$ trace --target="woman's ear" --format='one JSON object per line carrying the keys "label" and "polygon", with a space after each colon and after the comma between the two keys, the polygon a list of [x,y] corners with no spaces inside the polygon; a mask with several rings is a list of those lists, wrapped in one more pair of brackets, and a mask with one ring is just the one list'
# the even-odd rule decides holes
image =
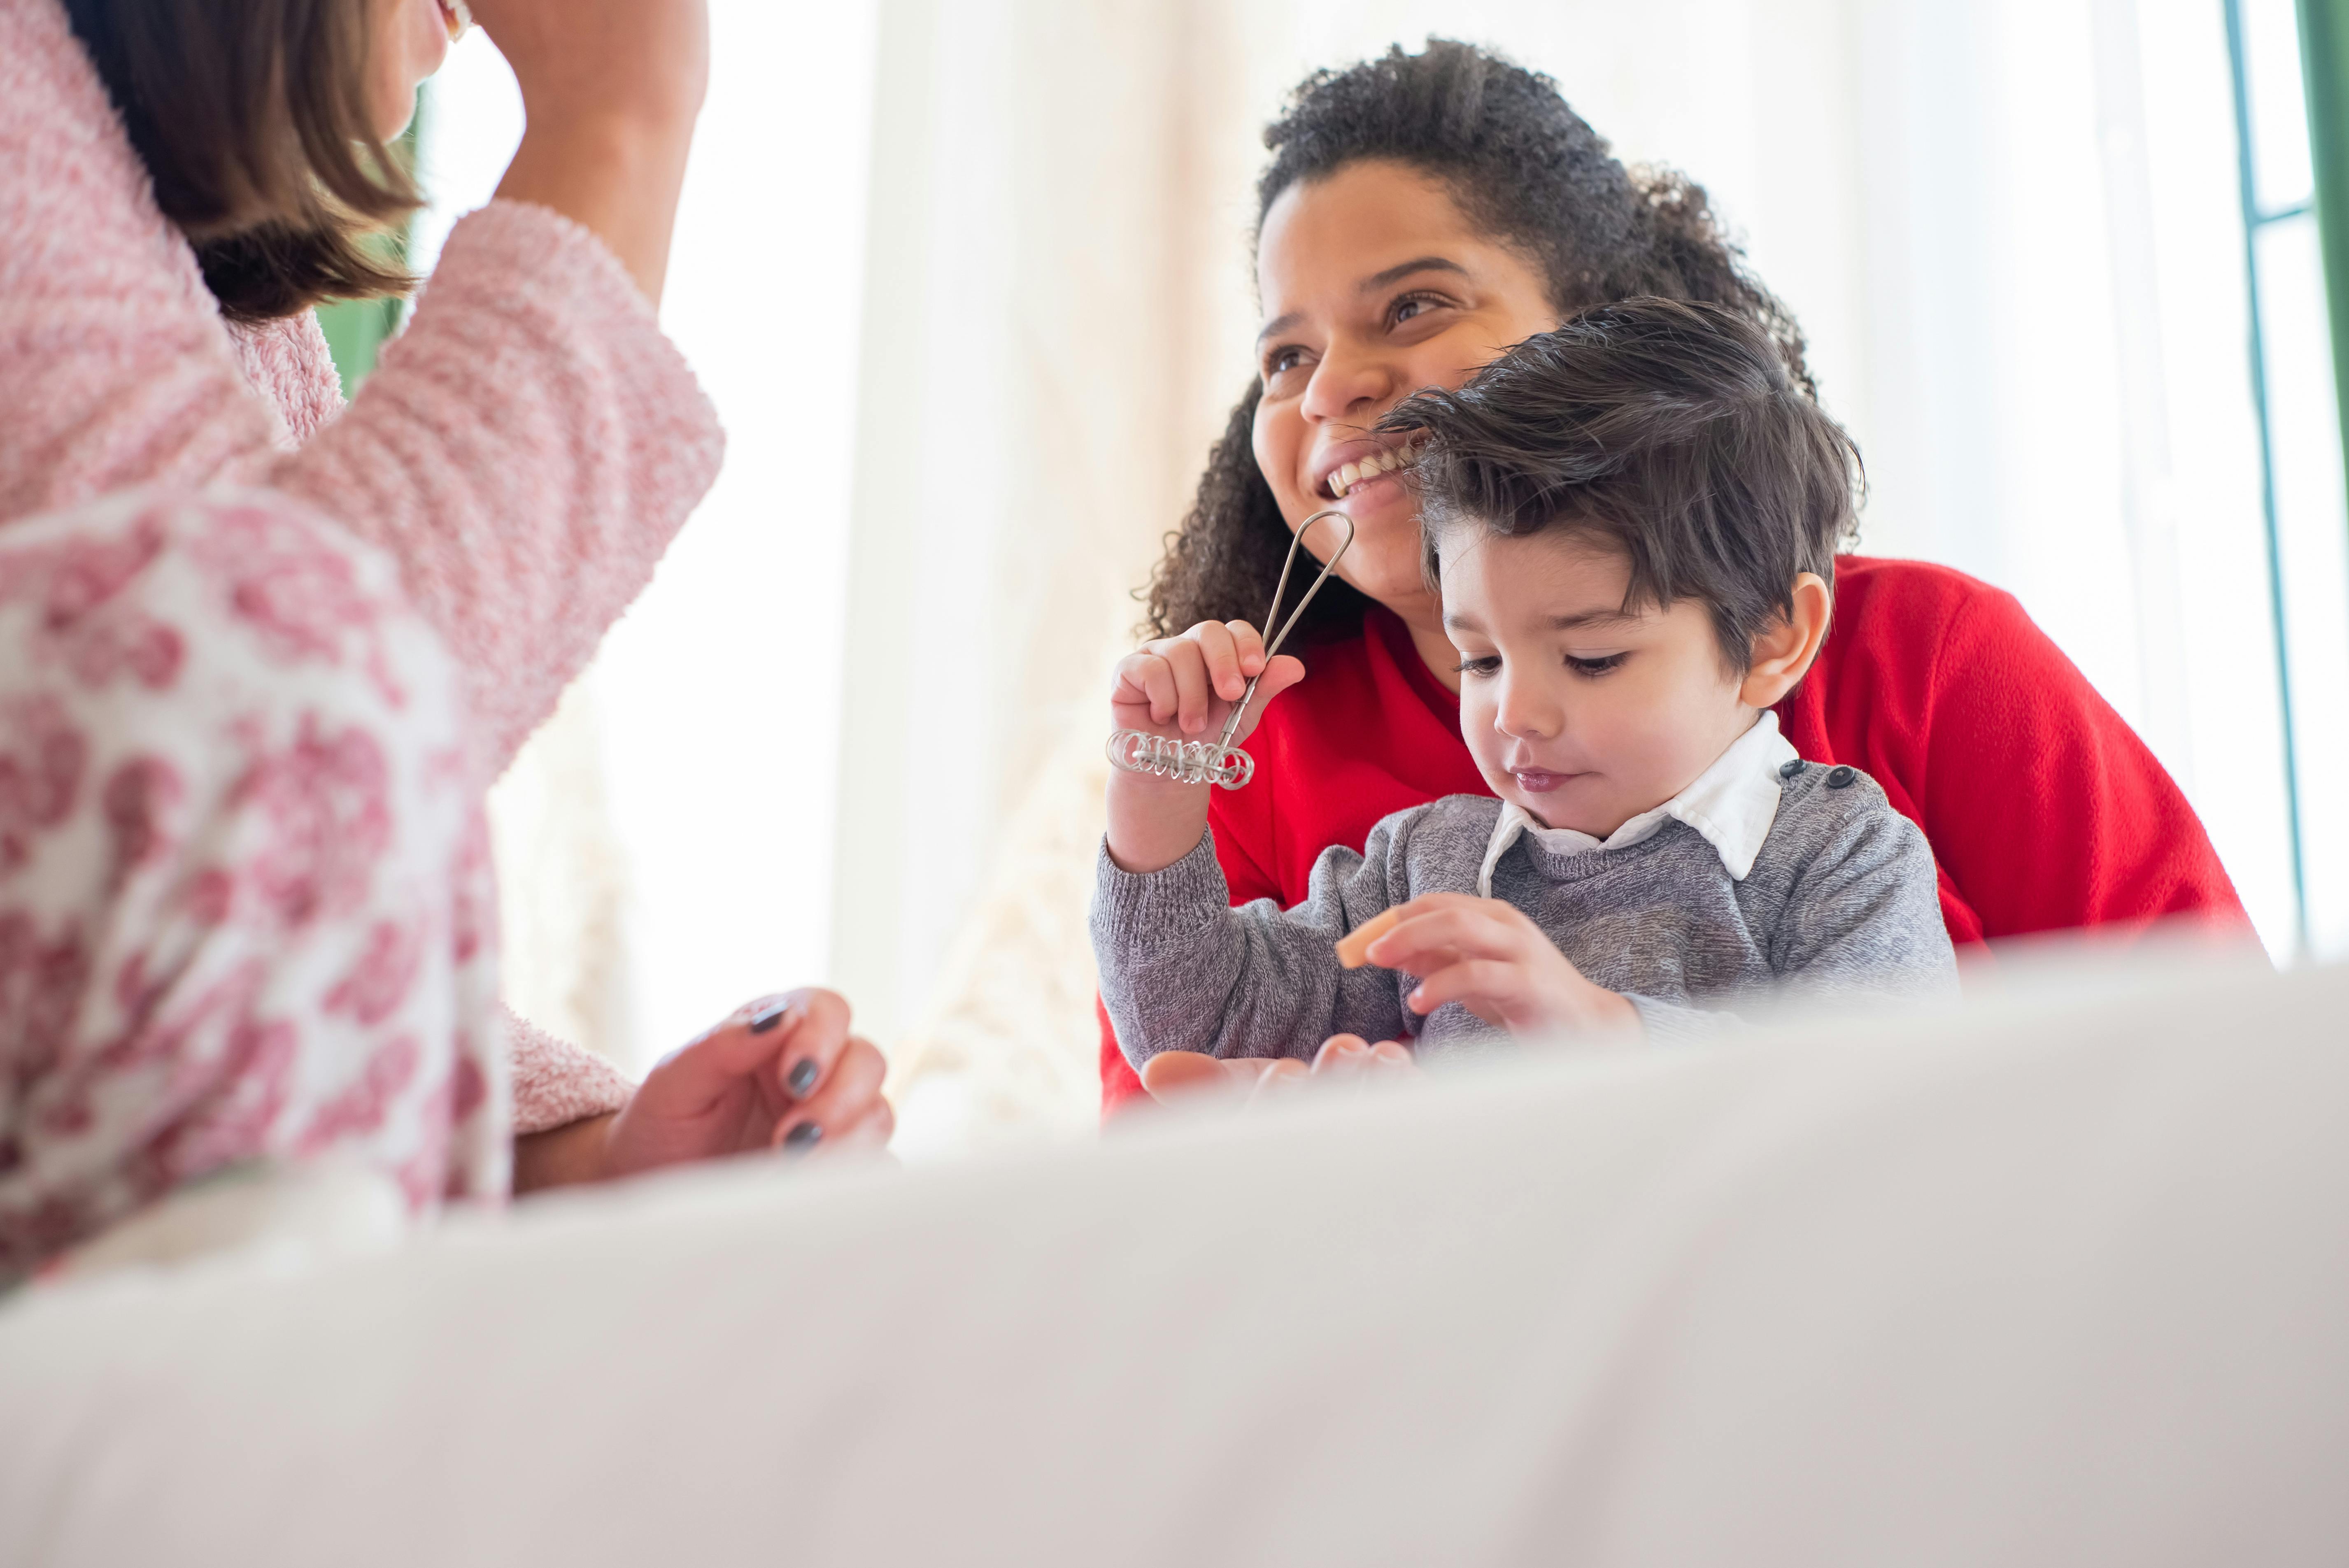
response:
{"label": "woman's ear", "polygon": [[1791,592],[1792,610],[1758,634],[1740,691],[1740,702],[1756,709],[1773,707],[1795,686],[1815,660],[1827,631],[1832,607],[1832,593],[1821,576],[1807,572],[1797,576]]}

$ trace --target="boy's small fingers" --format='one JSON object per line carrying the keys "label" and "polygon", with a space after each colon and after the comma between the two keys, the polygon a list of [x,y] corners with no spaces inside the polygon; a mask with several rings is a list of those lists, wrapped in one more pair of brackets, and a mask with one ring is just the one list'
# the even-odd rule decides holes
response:
{"label": "boy's small fingers", "polygon": [[1264,647],[1262,634],[1251,624],[1244,621],[1236,621],[1226,624],[1237,651],[1241,673],[1252,678],[1264,667]]}
{"label": "boy's small fingers", "polygon": [[1238,651],[1229,629],[1221,623],[1205,623],[1199,628],[1195,636],[1211,688],[1217,696],[1226,701],[1237,699],[1245,686],[1245,677],[1241,672]]}
{"label": "boy's small fingers", "polygon": [[1172,671],[1164,658],[1153,655],[1133,656],[1121,664],[1112,695],[1112,705],[1136,701],[1146,702],[1152,723],[1164,724],[1174,713],[1177,696]]}
{"label": "boy's small fingers", "polygon": [[1167,660],[1176,693],[1175,716],[1180,729],[1194,735],[1205,727],[1206,712],[1214,696],[1203,651],[1195,641],[1187,641],[1172,654]]}
{"label": "boy's small fingers", "polygon": [[1302,663],[1286,655],[1276,657],[1253,694],[1242,727],[1243,731],[1251,731],[1261,719],[1268,705],[1283,692],[1301,680],[1306,673]]}
{"label": "boy's small fingers", "polygon": [[1450,1003],[1457,1002],[1469,1004],[1503,999],[1514,994],[1518,975],[1515,965],[1486,959],[1476,959],[1453,964],[1426,977],[1406,1000],[1408,1006],[1423,1016]]}
{"label": "boy's small fingers", "polygon": [[1309,1081],[1309,1071],[1304,1063],[1289,1058],[1282,1058],[1269,1062],[1256,1081],[1247,1097],[1245,1107],[1251,1108],[1267,1101],[1289,1094]]}
{"label": "boy's small fingers", "polygon": [[1359,1035],[1339,1035],[1329,1037],[1316,1054],[1310,1070],[1316,1077],[1342,1076],[1358,1071],[1368,1061],[1371,1047]]}
{"label": "boy's small fingers", "polygon": [[1269,696],[1284,691],[1303,679],[1307,672],[1303,662],[1290,654],[1274,656],[1266,669],[1259,691]]}
{"label": "boy's small fingers", "polygon": [[1454,907],[1443,907],[1407,916],[1369,946],[1367,956],[1379,966],[1426,974],[1438,963],[1475,956],[1499,956],[1506,950],[1503,935],[1480,912]]}
{"label": "boy's small fingers", "polygon": [[1168,1050],[1147,1059],[1139,1073],[1144,1089],[1155,1099],[1178,1099],[1187,1094],[1228,1088],[1230,1082],[1224,1062],[1203,1053]]}

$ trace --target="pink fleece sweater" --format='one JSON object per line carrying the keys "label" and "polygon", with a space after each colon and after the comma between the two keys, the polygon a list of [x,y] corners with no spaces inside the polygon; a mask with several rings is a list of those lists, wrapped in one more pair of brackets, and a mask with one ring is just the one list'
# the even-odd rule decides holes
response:
{"label": "pink fleece sweater", "polygon": [[[225,325],[184,240],[154,206],[144,170],[56,0],[0,0],[0,524],[140,485],[264,484],[309,502],[393,556],[414,604],[448,641],[464,675],[479,783],[494,779],[585,663],[714,479],[723,448],[715,413],[626,272],[592,233],[549,210],[500,201],[459,223],[406,331],[347,411],[323,335],[308,315],[253,330]],[[543,1130],[623,1104],[628,1084],[603,1061],[509,1016],[518,1133]]]}

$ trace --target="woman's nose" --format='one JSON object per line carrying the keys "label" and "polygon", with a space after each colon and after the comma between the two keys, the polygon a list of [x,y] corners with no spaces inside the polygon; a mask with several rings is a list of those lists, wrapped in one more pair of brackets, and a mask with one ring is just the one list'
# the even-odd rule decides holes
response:
{"label": "woman's nose", "polygon": [[1331,344],[1312,375],[1300,407],[1309,420],[1366,426],[1398,398],[1402,382],[1396,367],[1389,359],[1368,348],[1340,341]]}

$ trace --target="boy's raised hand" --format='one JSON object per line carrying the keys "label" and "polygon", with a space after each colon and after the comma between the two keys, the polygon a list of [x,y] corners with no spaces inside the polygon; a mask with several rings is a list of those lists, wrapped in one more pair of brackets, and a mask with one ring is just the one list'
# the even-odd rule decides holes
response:
{"label": "boy's raised hand", "polygon": [[[1112,730],[1129,729],[1180,740],[1216,740],[1250,679],[1264,676],[1231,743],[1240,745],[1260,720],[1267,705],[1306,674],[1301,661],[1285,655],[1266,661],[1261,635],[1247,622],[1202,622],[1179,636],[1154,640],[1118,663],[1110,702]],[[1112,859],[1125,871],[1145,874],[1171,865],[1195,848],[1206,827],[1210,786],[1179,782],[1113,769],[1108,790],[1108,845]]]}
{"label": "boy's raised hand", "polygon": [[1118,663],[1111,698],[1114,726],[1183,739],[1211,739],[1217,737],[1249,681],[1264,671],[1265,676],[1232,742],[1238,745],[1253,731],[1269,700],[1304,677],[1303,663],[1289,655],[1274,657],[1268,672],[1262,636],[1248,622],[1200,622],[1180,636],[1154,640]]}
{"label": "boy's raised hand", "polygon": [[1500,900],[1433,892],[1398,908],[1393,927],[1370,944],[1366,955],[1372,964],[1423,977],[1404,1003],[1422,1017],[1448,1003],[1459,1002],[1477,1016],[1519,1034],[1639,1029],[1639,1016],[1630,1000],[1587,979],[1526,915]]}

